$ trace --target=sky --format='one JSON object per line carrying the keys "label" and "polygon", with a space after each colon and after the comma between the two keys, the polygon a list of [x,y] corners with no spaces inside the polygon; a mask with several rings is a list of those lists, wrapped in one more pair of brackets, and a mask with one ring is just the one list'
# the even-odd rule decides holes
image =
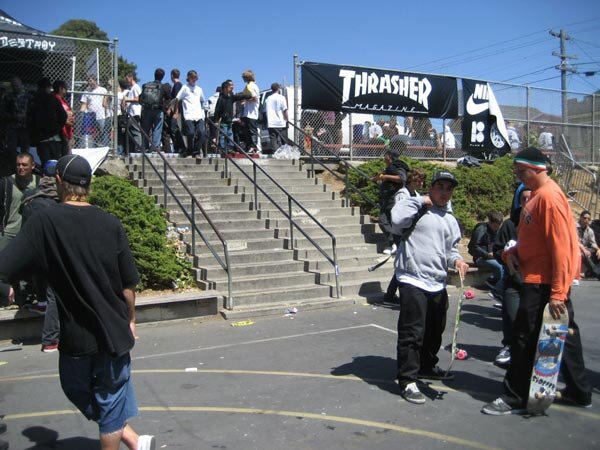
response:
{"label": "sky", "polygon": [[[470,0],[408,2],[404,0],[391,0],[386,2],[306,0],[297,2],[253,0],[174,2],[147,0],[143,1],[19,0],[0,0],[0,8],[19,21],[40,30],[50,32],[69,19],[86,19],[94,22],[112,38],[119,38],[119,54],[138,65],[138,74],[142,82],[152,80],[155,67],[163,67],[167,72],[176,66],[183,73],[190,69],[198,70],[200,85],[208,95],[227,78],[233,79],[238,89],[242,87],[241,73],[248,68],[254,71],[261,89],[267,89],[272,82],[293,84],[293,57],[296,53],[301,60],[447,75],[560,89],[560,72],[554,68],[560,60],[551,53],[559,51],[559,40],[548,32],[564,29],[569,36],[565,53],[578,57],[569,61],[580,74],[568,75],[568,90],[591,94],[600,89],[600,2],[596,0],[513,0],[478,2]],[[597,71],[596,75],[587,77],[582,73]]]}

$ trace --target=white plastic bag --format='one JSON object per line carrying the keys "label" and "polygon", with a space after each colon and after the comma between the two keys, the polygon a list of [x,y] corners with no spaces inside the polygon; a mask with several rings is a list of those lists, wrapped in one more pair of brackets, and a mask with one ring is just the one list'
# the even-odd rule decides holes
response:
{"label": "white plastic bag", "polygon": [[276,159],[296,159],[296,160],[300,158],[300,151],[287,144],[284,144],[276,150],[273,156]]}

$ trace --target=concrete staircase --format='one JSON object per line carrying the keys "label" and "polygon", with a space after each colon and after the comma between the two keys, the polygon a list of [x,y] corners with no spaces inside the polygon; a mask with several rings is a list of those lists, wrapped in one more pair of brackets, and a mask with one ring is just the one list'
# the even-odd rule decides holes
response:
{"label": "concrete staircase", "polygon": [[[232,308],[223,312],[227,317],[240,316],[257,310],[278,311],[283,307],[302,304],[304,308],[314,306],[324,307],[340,302],[335,296],[335,269],[298,229],[294,229],[293,250],[289,222],[275,204],[258,190],[258,209],[254,207],[254,186],[242,173],[253,174],[251,161],[236,159],[241,171],[229,162],[229,173],[226,177],[224,159],[191,159],[169,158],[169,162],[193,192],[228,243],[232,270]],[[316,178],[311,178],[300,161],[260,159],[256,161],[336,237],[341,301],[356,301],[360,296],[364,299],[380,297],[391,276],[392,262],[377,271],[369,273],[366,268],[375,263],[383,246],[383,237],[377,226],[355,208],[348,207],[337,192],[332,192]],[[194,263],[199,285],[204,289],[215,289],[223,295],[227,304],[227,277],[200,237],[196,236],[197,257]],[[128,166],[132,177],[139,187],[155,197],[158,204],[164,204],[162,183],[151,169],[146,166],[146,179],[141,179],[141,158],[131,157]],[[293,204],[292,215],[314,241],[332,257],[332,239],[297,206]],[[190,224],[169,194],[167,197],[168,220],[181,231],[180,236],[191,250],[190,233],[184,229]],[[258,184],[287,212],[288,197],[262,173],[257,172]],[[223,259],[223,246],[200,212],[195,214],[199,227]],[[168,174],[169,184],[189,211],[189,197],[179,182]],[[157,155],[151,159],[162,171],[162,161]]]}

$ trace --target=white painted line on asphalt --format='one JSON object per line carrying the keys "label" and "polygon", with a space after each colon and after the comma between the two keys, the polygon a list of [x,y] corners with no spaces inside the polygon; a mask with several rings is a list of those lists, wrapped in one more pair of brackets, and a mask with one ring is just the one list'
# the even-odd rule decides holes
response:
{"label": "white painted line on asphalt", "polygon": [[398,331],[394,330],[375,324],[370,324],[370,326],[386,331],[395,334],[397,334],[397,332]]}
{"label": "white painted line on asphalt", "polygon": [[292,339],[325,334],[371,327],[373,324],[368,324],[362,325],[333,329],[311,332],[277,337],[253,340],[205,347],[201,347],[170,352],[158,353],[149,355],[132,357],[132,360],[141,360],[168,356],[172,356],[209,350],[214,350],[228,348],[243,345],[250,345],[262,343],[274,342],[283,340]]}

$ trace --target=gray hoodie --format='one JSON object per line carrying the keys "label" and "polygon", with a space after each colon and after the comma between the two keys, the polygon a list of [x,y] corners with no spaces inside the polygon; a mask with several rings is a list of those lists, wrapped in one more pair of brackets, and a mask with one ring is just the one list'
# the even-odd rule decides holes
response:
{"label": "gray hoodie", "polygon": [[[457,259],[462,259],[458,250],[458,244],[461,238],[460,229],[449,205],[438,207],[433,204],[418,222],[406,242],[401,242],[398,247],[395,263],[396,276],[399,282],[407,283],[429,292],[438,292],[445,288],[448,268],[453,267]],[[423,204],[423,197],[410,197],[399,201],[392,210],[391,215],[394,228],[408,228],[411,224],[413,219]]]}

